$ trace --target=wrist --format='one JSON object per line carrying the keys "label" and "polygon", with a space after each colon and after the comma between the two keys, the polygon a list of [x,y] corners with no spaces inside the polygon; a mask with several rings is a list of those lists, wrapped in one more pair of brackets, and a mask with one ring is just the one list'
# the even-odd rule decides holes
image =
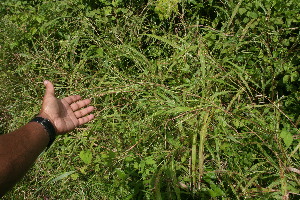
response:
{"label": "wrist", "polygon": [[56,135],[56,130],[52,122],[47,118],[43,115],[38,115],[38,116],[34,118],[29,122],[35,122],[41,124],[46,131],[48,135],[49,139],[48,146],[47,144],[47,149],[51,146],[55,139]]}
{"label": "wrist", "polygon": [[43,112],[39,113],[36,117],[41,117],[50,121],[53,126],[55,130],[57,136],[58,131],[56,127],[53,119],[47,114]]}

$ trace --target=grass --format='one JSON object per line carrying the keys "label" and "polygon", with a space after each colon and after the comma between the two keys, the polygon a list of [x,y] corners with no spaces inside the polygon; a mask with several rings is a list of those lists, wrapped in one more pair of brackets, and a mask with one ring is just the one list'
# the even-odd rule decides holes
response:
{"label": "grass", "polygon": [[92,99],[97,117],[93,122],[82,127],[65,136],[59,137],[51,149],[41,155],[31,170],[6,198],[11,199],[203,199],[297,199],[299,194],[299,99],[299,6],[295,0],[253,2],[249,0],[233,1],[171,2],[179,6],[169,10],[164,1],[69,1],[34,1],[30,2],[6,0],[0,3],[1,20],[0,25],[0,45],[1,133],[6,133],[29,121],[38,111],[44,90],[41,82],[46,79],[54,81],[59,98],[75,93]]}

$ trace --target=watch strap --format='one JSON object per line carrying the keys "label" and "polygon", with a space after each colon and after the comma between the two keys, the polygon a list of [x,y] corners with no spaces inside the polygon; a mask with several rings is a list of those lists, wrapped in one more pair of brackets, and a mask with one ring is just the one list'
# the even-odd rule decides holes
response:
{"label": "watch strap", "polygon": [[40,117],[36,117],[34,118],[29,122],[36,122],[42,125],[45,129],[49,137],[49,141],[47,147],[48,150],[50,146],[51,146],[54,141],[56,136],[56,132],[54,127],[52,123],[48,119]]}

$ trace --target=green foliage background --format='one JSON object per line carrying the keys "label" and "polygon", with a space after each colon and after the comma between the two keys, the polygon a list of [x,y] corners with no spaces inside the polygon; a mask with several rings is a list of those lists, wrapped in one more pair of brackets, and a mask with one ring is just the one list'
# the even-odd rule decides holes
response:
{"label": "green foliage background", "polygon": [[2,0],[0,4],[0,131],[5,134],[28,122],[39,110],[44,89],[41,81],[48,79],[55,83],[57,96],[62,97],[72,94],[79,94],[86,98],[92,98],[97,117],[93,122],[65,136],[58,137],[52,148],[42,154],[26,177],[7,195],[6,199],[247,199],[298,199],[300,195],[299,123],[300,99],[299,35],[300,7],[298,0],[264,0],[260,1],[244,0],[207,1],[203,0],[138,0],[134,1],[116,0],[81,0],[41,1]]}

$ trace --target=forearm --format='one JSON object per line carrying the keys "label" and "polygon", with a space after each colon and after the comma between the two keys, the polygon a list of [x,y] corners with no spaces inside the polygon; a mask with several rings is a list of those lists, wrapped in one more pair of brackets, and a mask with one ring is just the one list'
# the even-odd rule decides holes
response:
{"label": "forearm", "polygon": [[72,131],[77,127],[90,121],[94,118],[94,114],[89,114],[94,110],[94,106],[87,106],[92,102],[89,99],[81,100],[81,96],[77,95],[69,96],[62,99],[57,99],[55,96],[55,92],[53,84],[49,81],[44,81],[44,85],[46,86],[46,91],[43,100],[42,108],[38,117],[33,120],[37,122],[31,122],[17,130],[8,134],[0,136],[0,197],[4,195],[29,169],[42,151],[54,141],[56,135],[60,135]]}
{"label": "forearm", "polygon": [[49,138],[46,131],[42,125],[35,122],[31,122],[13,132],[0,136],[0,197],[6,193],[29,169],[39,155],[45,148],[49,142]]}

